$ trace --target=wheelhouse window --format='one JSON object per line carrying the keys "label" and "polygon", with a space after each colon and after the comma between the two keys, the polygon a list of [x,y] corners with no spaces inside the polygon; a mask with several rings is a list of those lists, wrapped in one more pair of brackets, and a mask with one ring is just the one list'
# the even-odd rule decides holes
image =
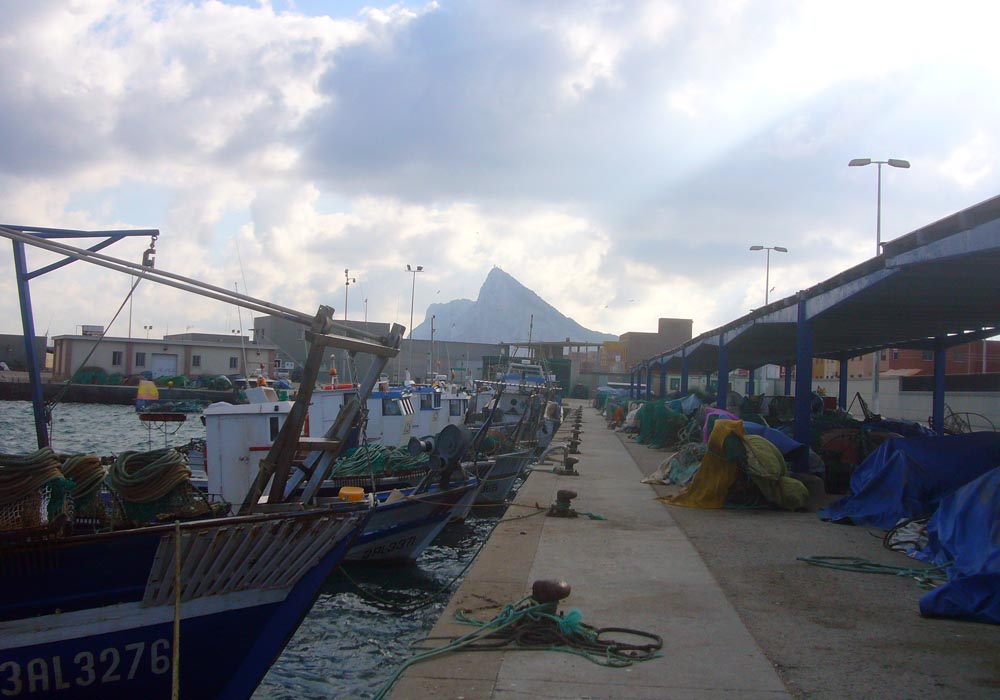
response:
{"label": "wheelhouse window", "polygon": [[382,401],[382,416],[398,416],[403,415],[403,410],[399,399],[384,398]]}

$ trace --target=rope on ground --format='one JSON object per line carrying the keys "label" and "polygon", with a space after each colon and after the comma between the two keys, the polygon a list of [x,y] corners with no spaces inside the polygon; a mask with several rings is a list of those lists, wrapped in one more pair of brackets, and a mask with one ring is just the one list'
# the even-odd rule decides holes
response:
{"label": "rope on ground", "polygon": [[948,577],[942,572],[951,564],[933,567],[905,567],[889,565],[883,565],[863,558],[838,556],[804,556],[796,559],[811,565],[845,571],[899,576],[913,579],[923,588],[934,588],[946,582]]}
{"label": "rope on ground", "polygon": [[[629,667],[635,663],[661,657],[663,640],[660,636],[644,631],[621,627],[597,628],[583,623],[580,611],[574,608],[563,614],[557,614],[555,603],[539,604],[529,596],[513,604],[505,605],[495,617],[489,620],[474,619],[459,611],[454,615],[457,622],[475,627],[472,631],[456,638],[427,638],[423,640],[448,639],[447,643],[440,647],[428,649],[418,649],[418,653],[403,663],[372,699],[382,700],[406,669],[419,662],[453,651],[553,651],[578,655],[600,665],[615,668]],[[608,637],[614,632],[648,640],[644,643],[634,643]]]}

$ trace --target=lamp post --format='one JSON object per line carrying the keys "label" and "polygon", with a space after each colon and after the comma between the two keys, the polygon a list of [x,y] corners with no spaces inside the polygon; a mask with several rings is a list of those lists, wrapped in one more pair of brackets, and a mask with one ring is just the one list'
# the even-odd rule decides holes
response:
{"label": "lamp post", "polygon": [[143,329],[145,330],[147,340],[149,337],[149,332],[153,327],[153,325],[143,325]]}
{"label": "lamp post", "polygon": [[434,377],[436,365],[435,366],[434,343],[435,325],[436,315],[432,315],[431,320],[431,338],[430,353],[431,367],[429,373],[431,380]]}
{"label": "lamp post", "polygon": [[[877,196],[876,219],[876,256],[881,255],[881,168],[884,163],[892,167],[907,169],[911,167],[908,160],[890,158],[884,161],[874,160],[867,158],[855,158],[848,162],[849,167],[858,167],[877,164]],[[879,382],[880,348],[874,352],[872,387],[872,407],[875,413],[879,414]]]}
{"label": "lamp post", "polygon": [[769,259],[770,251],[773,250],[778,252],[787,253],[788,251],[785,247],[777,246],[768,246],[754,245],[749,248],[750,251],[755,251],[766,250],[766,267],[765,290],[765,307],[768,303],[769,295]]}
{"label": "lamp post", "polygon": [[348,314],[347,308],[348,304],[348,291],[350,284],[357,282],[356,278],[349,277],[349,269],[345,268],[344,272],[345,276],[345,306],[344,310],[345,322],[348,318],[347,314]]}
{"label": "lamp post", "polygon": [[409,337],[409,367],[412,367],[412,341],[413,319],[415,284],[415,278],[416,274],[424,271],[423,266],[418,265],[414,268],[407,264],[407,272],[411,273],[412,277],[411,290],[411,306],[408,339]]}

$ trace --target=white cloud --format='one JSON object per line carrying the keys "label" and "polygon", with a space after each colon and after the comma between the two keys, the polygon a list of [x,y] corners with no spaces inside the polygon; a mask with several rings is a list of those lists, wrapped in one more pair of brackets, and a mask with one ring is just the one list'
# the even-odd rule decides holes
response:
{"label": "white cloud", "polygon": [[[159,226],[161,266],[311,311],[320,301],[341,308],[345,266],[361,280],[348,312],[358,314],[363,290],[371,316],[404,321],[411,287],[405,264],[425,264],[427,272],[416,284],[416,305],[474,295],[495,263],[584,325],[612,332],[654,328],[656,316],[692,317],[702,331],[760,303],[764,267],[745,250],[752,243],[787,245],[792,253],[771,265],[775,295],[792,294],[872,255],[874,175],[845,167],[851,157],[908,157],[915,167],[885,179],[884,237],[888,239],[990,196],[1000,111],[990,33],[1000,11],[980,3],[746,2],[742,0],[650,2],[458,3],[374,6],[345,19],[218,2],[79,0],[0,4],[0,210],[3,221],[80,228]],[[128,284],[76,266],[37,283],[36,306],[63,333],[117,305]],[[157,326],[231,324],[216,305],[200,305],[142,287],[134,305]],[[0,310],[16,333],[16,295],[9,275],[0,274]],[[137,260],[146,241],[128,241],[108,252]],[[10,253],[0,245],[0,264],[10,269]]]}
{"label": "white cloud", "polygon": [[941,173],[964,187],[970,187],[975,185],[991,175],[995,170],[996,159],[993,155],[994,149],[992,142],[985,133],[979,132],[966,143],[956,147],[950,152],[940,166]]}

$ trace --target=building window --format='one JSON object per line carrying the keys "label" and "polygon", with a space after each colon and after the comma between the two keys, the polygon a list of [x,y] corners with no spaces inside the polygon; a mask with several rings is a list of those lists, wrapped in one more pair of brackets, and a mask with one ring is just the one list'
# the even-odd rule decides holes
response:
{"label": "building window", "polygon": [[201,365],[201,356],[199,355],[193,355],[192,358],[192,367],[200,367]]}
{"label": "building window", "polygon": [[145,367],[146,356],[146,352],[137,352],[135,356],[135,367]]}
{"label": "building window", "polygon": [[123,351],[112,351],[112,366],[121,366],[123,362]]}
{"label": "building window", "polygon": [[921,354],[921,359],[924,361],[933,361],[933,351],[925,350]]}
{"label": "building window", "polygon": [[897,350],[893,350],[892,353],[892,359],[894,360],[898,360],[899,358],[899,351]]}
{"label": "building window", "polygon": [[230,357],[229,360],[229,367],[230,369],[234,369],[238,368],[238,357]]}
{"label": "building window", "polygon": [[957,363],[963,363],[967,362],[967,353],[961,352],[956,352],[953,360]]}
{"label": "building window", "polygon": [[886,360],[887,358],[887,354],[886,350],[881,350],[880,355],[880,359],[882,360]]}
{"label": "building window", "polygon": [[677,377],[673,377],[669,379],[670,391],[680,391],[680,378]]}

